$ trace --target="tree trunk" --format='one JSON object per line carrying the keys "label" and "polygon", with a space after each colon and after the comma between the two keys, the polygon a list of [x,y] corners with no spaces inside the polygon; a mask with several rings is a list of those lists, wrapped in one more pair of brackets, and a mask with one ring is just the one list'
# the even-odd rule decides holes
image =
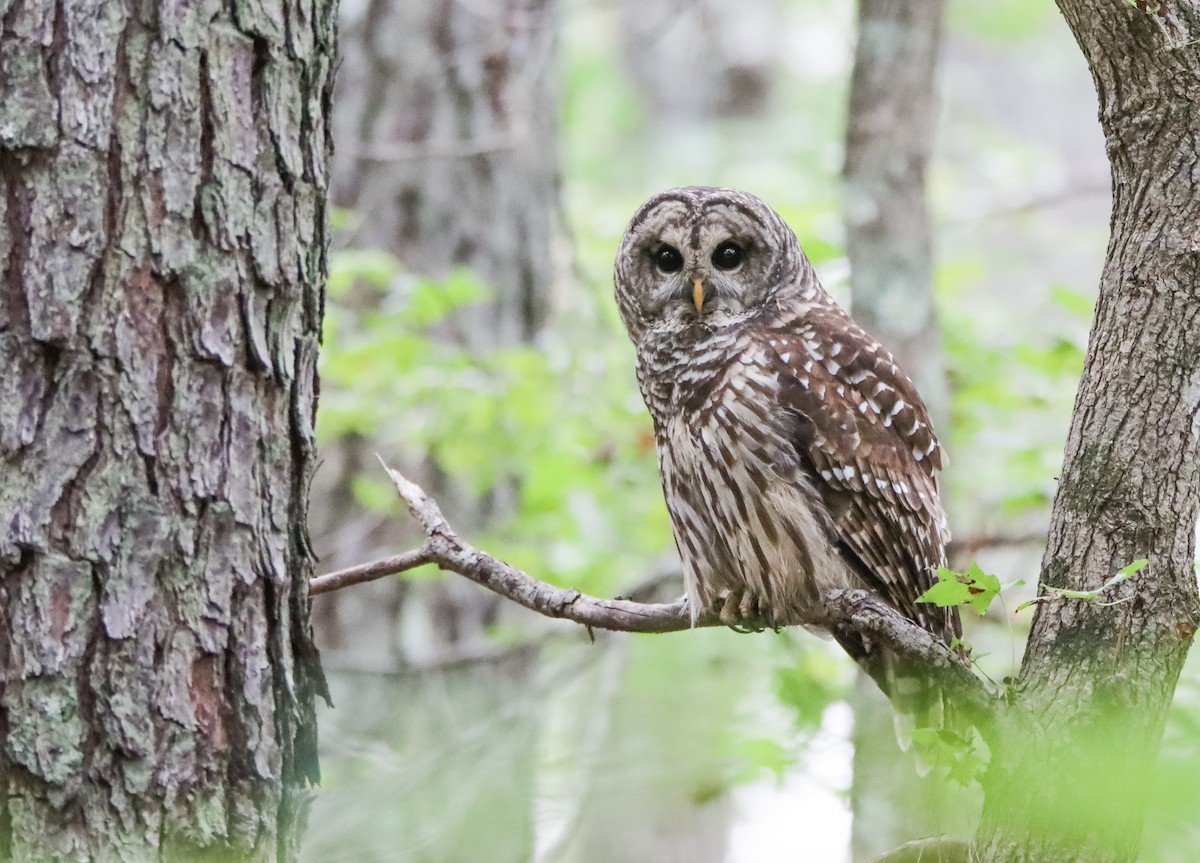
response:
{"label": "tree trunk", "polygon": [[648,116],[663,133],[678,134],[681,122],[709,124],[723,119],[761,116],[767,109],[777,73],[780,34],[777,8],[762,0],[620,0],[620,23],[625,65],[644,100]]}
{"label": "tree trunk", "polygon": [[935,422],[949,415],[949,397],[933,299],[932,234],[926,196],[925,177],[937,121],[937,102],[934,85],[939,49],[944,0],[860,0],[857,44],[849,104],[843,184],[844,216],[852,281],[852,312],[857,322],[883,342],[917,384]]}
{"label": "tree trunk", "polygon": [[[895,354],[927,400],[936,428],[944,436],[949,415],[948,390],[934,305],[931,221],[928,211],[925,178],[936,126],[937,108],[936,81],[944,0],[900,3],[893,0],[860,0],[858,7],[858,39],[851,82],[844,173],[845,219],[854,317]],[[936,772],[919,777],[911,756],[901,753],[894,737],[892,712],[876,686],[861,674],[851,699],[854,708],[851,859],[869,860],[912,839],[962,830],[976,804]]]}
{"label": "tree trunk", "polygon": [[1041,575],[1043,587],[1094,591],[1126,564],[1146,556],[1150,566],[1094,601],[1053,597],[1039,605],[1020,673],[1001,712],[985,787],[986,800],[974,855],[985,863],[1032,861],[1123,863],[1137,858],[1145,803],[1144,793],[1174,688],[1200,614],[1194,569],[1196,524],[1200,508],[1200,302],[1200,251],[1197,153],[1200,149],[1200,58],[1192,45],[1200,36],[1200,14],[1189,4],[1146,4],[1153,12],[1116,0],[1059,0],[1092,71],[1112,167],[1114,197],[1111,240]]}
{"label": "tree trunk", "polygon": [[343,43],[351,42],[339,75],[335,119],[339,158],[333,195],[336,205],[354,210],[361,218],[346,244],[392,251],[410,272],[441,279],[453,266],[463,266],[494,292],[492,302],[478,304],[456,329],[469,347],[488,349],[529,341],[547,321],[554,268],[551,240],[558,209],[558,133],[557,14],[555,0],[511,0],[483,4],[462,0],[414,3],[403,0],[371,0],[361,14],[345,13]]}
{"label": "tree trunk", "polygon": [[163,4],[161,8],[84,0],[49,3],[0,1],[0,588],[0,858],[7,861],[228,859],[289,861],[296,853],[306,785],[317,778],[313,696],[324,688],[308,625],[307,489],[314,459],[315,370],[326,260],[327,115],[334,54],[333,2],[284,0],[274,4]]}
{"label": "tree trunk", "polygon": [[[554,0],[511,0],[482,4],[468,0],[371,0],[363,5],[345,5],[341,17],[344,62],[339,71],[334,118],[337,157],[332,195],[336,205],[352,211],[344,245],[391,251],[409,273],[441,279],[454,267],[462,267],[489,290],[492,298],[458,311],[444,334],[479,352],[526,343],[548,323],[555,269],[553,234],[559,210],[557,12]],[[393,644],[400,659],[411,659],[417,650],[400,640],[397,620],[406,602],[422,606],[420,617],[433,617],[432,643],[418,646],[428,659],[479,648],[498,604],[495,597],[459,580],[410,586],[393,579],[320,599],[314,611],[322,646],[358,665],[379,662],[381,644]],[[391,448],[392,441],[359,438],[327,442],[322,449],[329,462],[316,481],[324,505],[314,506],[314,531],[324,567],[334,569],[393,551],[397,540],[392,521],[377,521],[354,500],[349,485],[359,470],[378,471],[372,452]],[[447,488],[444,476],[425,478],[467,524],[484,522],[493,504]]]}

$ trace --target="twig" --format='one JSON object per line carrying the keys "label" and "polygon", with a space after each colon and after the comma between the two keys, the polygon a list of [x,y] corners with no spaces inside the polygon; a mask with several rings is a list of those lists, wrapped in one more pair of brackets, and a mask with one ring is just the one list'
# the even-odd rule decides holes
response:
{"label": "twig", "polygon": [[[551,586],[473,547],[453,531],[435,502],[420,486],[383,464],[399,494],[425,534],[424,544],[414,551],[319,577],[310,582],[310,594],[318,594],[412,569],[428,562],[463,576],[500,595],[546,616],[571,620],[590,628],[641,633],[663,633],[721,624],[715,614],[702,613],[693,624],[686,601],[651,603],[594,598],[575,590]],[[932,634],[899,613],[879,597],[865,590],[835,590],[826,594],[822,613],[808,623],[826,626],[843,625],[876,638],[901,657],[922,665],[976,724],[988,725],[997,698],[993,689]]]}
{"label": "twig", "polygon": [[357,584],[371,581],[413,569],[433,561],[425,547],[313,578],[309,583],[309,595],[317,595],[337,590]]}
{"label": "twig", "polygon": [[474,158],[480,156],[516,150],[523,138],[515,133],[502,136],[466,141],[458,141],[427,145],[395,143],[364,143],[346,148],[350,157],[358,160],[382,163],[427,160]]}

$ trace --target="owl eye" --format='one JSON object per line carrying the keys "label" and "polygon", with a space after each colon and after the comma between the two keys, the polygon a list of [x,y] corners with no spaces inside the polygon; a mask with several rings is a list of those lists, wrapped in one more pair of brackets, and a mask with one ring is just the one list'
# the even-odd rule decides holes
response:
{"label": "owl eye", "polygon": [[740,265],[744,256],[744,251],[742,247],[733,241],[724,241],[715,248],[711,260],[718,269],[731,270]]}
{"label": "owl eye", "polygon": [[663,245],[653,253],[653,258],[658,269],[664,273],[673,273],[679,271],[683,265],[683,258],[679,250],[669,245]]}

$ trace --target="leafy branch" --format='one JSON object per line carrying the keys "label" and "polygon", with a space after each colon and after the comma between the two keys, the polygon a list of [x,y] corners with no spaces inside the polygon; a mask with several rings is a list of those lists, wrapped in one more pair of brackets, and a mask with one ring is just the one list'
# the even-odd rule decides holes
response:
{"label": "leafy branch", "polygon": [[[938,581],[924,592],[916,601],[935,604],[940,607],[972,605],[980,615],[985,614],[993,600],[1007,590],[1024,585],[1025,581],[1020,579],[1003,586],[996,576],[985,572],[974,561],[966,571],[960,572],[944,567],[937,568]],[[1098,602],[1101,595],[1127,580],[1148,565],[1149,559],[1143,558],[1134,561],[1121,569],[1098,588],[1091,590],[1076,590],[1042,585],[1046,593],[1017,606],[1015,611],[1019,612],[1050,599],[1060,598],[1099,603],[1103,608],[1129,601],[1132,597],[1110,602]]]}

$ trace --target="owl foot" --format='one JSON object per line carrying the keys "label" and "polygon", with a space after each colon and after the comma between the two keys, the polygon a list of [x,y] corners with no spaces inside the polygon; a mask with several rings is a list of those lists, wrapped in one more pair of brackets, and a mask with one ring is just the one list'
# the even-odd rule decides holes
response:
{"label": "owl foot", "polygon": [[738,588],[723,593],[714,600],[712,610],[726,626],[739,633],[758,633],[768,628],[778,631],[779,626],[775,623],[765,597],[748,588]]}

